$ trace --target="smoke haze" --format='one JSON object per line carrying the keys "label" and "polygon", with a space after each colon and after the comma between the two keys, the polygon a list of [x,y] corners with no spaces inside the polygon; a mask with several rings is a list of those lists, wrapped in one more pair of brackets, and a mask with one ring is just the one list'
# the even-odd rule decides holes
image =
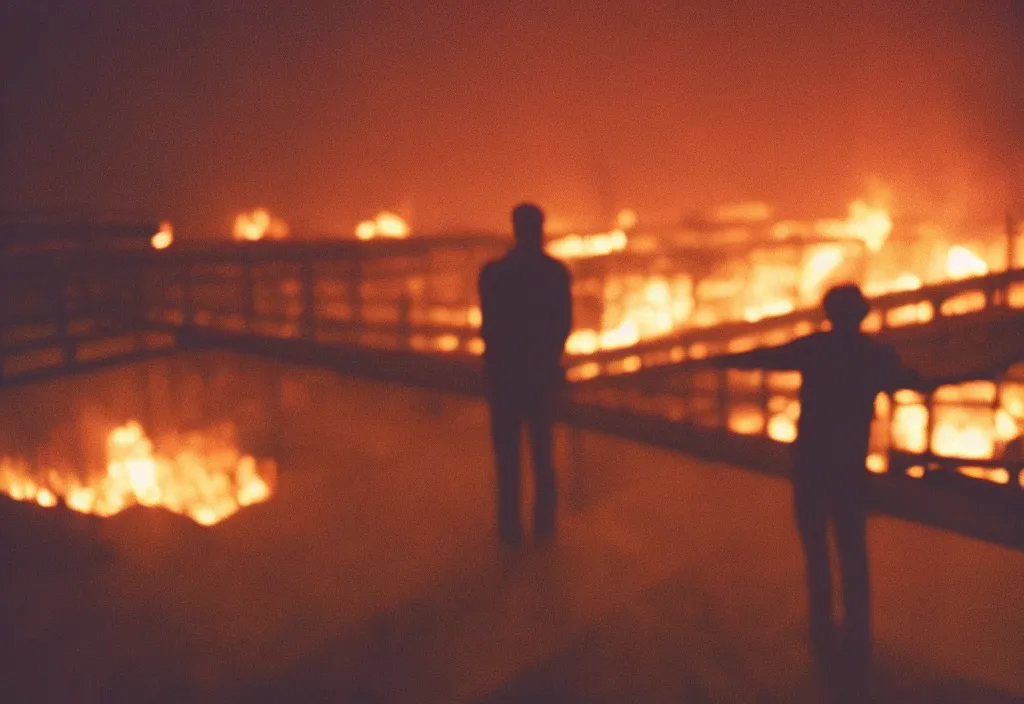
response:
{"label": "smoke haze", "polygon": [[1009,207],[1024,208],[1023,10],[1020,2],[633,2],[281,2],[9,2],[4,61],[4,208],[66,207],[170,219],[193,236],[227,233],[234,211],[265,204],[300,232],[350,232],[357,221],[389,208],[408,218],[415,230],[505,229],[511,204],[528,197],[547,207],[553,227],[604,227],[620,207],[633,206],[645,222],[666,222],[718,203],[755,199],[769,201],[783,214],[843,214],[849,199],[888,187],[895,215],[998,217]]}

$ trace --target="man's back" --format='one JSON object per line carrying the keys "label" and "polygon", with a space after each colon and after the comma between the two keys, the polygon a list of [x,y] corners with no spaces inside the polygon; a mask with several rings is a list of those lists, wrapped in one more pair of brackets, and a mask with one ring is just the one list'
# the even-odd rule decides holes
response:
{"label": "man's back", "polygon": [[862,333],[842,334],[824,331],[796,341],[789,346],[793,360],[792,368],[798,369],[802,376],[800,395],[801,408],[796,449],[799,456],[810,461],[862,465],[867,452],[875,398],[879,392],[893,390],[909,379],[894,350]]}
{"label": "man's back", "polygon": [[561,379],[561,356],[571,328],[572,312],[570,275],[565,265],[541,251],[522,250],[517,247],[503,257],[486,265],[481,272],[479,282],[482,316],[481,335],[485,343],[484,361],[489,380],[499,386],[538,390],[554,385]]}
{"label": "man's back", "polygon": [[795,447],[797,459],[815,463],[862,465],[867,452],[875,398],[879,392],[915,385],[915,375],[903,367],[894,349],[879,343],[859,331],[815,333],[779,347],[759,349],[729,358],[735,365],[750,368],[799,370],[802,377],[800,392],[801,410]]}

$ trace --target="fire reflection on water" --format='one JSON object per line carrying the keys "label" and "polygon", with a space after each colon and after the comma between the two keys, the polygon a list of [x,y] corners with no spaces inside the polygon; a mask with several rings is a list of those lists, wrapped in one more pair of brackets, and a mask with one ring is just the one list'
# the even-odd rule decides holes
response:
{"label": "fire reflection on water", "polygon": [[105,473],[85,479],[68,467],[31,467],[22,459],[0,456],[0,490],[18,501],[33,501],[44,507],[54,507],[61,498],[68,508],[82,513],[111,516],[133,505],[156,506],[187,516],[201,525],[210,526],[237,512],[240,508],[267,500],[272,492],[276,476],[276,463],[272,460],[256,460],[253,456],[239,453],[236,442],[234,426],[229,423],[203,431],[167,436],[158,452],[138,422],[130,421],[110,431],[107,437]]}
{"label": "fire reflection on water", "polygon": [[160,507],[206,526],[217,524],[245,507],[267,501],[276,489],[277,463],[264,452],[244,451],[243,444],[273,450],[276,433],[273,427],[281,422],[285,385],[272,364],[256,376],[238,374],[238,362],[229,355],[203,352],[150,361],[3,392],[0,407],[0,493],[48,508],[60,505],[79,513],[108,517],[134,506]]}

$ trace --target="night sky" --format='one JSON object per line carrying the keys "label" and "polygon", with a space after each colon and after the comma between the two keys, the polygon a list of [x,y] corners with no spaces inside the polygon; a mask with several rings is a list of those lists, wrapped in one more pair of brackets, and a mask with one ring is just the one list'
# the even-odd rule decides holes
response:
{"label": "night sky", "polygon": [[842,214],[849,199],[889,186],[895,215],[1000,217],[1008,206],[1024,211],[1024,3],[1018,2],[606,2],[282,2],[117,2],[4,0],[3,208],[43,207],[172,219],[181,231],[197,236],[227,233],[234,211],[262,204],[284,217],[298,233],[350,232],[357,221],[386,208],[400,213],[420,232],[506,227],[510,205],[533,198],[549,209],[552,228],[604,226],[619,208],[632,205],[646,222],[665,222],[717,203],[760,198],[793,215]]}

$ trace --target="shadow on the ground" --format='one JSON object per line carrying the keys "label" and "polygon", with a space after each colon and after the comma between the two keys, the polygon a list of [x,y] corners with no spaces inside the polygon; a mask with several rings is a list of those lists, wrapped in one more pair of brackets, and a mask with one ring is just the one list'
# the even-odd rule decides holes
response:
{"label": "shadow on the ground", "polygon": [[113,550],[100,539],[96,527],[97,518],[81,515],[62,507],[47,509],[28,503],[19,502],[0,494],[0,553],[3,557],[0,572],[0,588],[12,583],[30,581],[35,579],[67,577],[85,573],[111,563],[114,557]]}
{"label": "shadow on the ground", "polygon": [[[464,614],[494,615],[491,638],[499,641],[524,642],[515,632],[533,625],[500,620],[509,611],[500,604],[534,597],[542,602],[558,573],[557,557],[527,557],[520,563],[491,565],[474,577],[463,575],[454,589],[449,581],[336,637],[290,669],[243,689],[237,702],[443,702],[470,701],[476,704],[555,702],[562,704],[641,702],[882,702],[905,703],[946,702],[1007,703],[1021,699],[909,663],[889,662],[884,650],[857,694],[828,683],[812,669],[801,632],[778,626],[779,617],[770,613],[747,630],[733,616],[715,612],[723,597],[701,594],[695,578],[681,571],[647,588],[593,622],[582,624],[542,606],[539,613],[562,623],[544,633],[560,632],[559,642],[547,650],[524,654],[510,647],[505,663],[459,655],[445,659],[444,649],[462,629],[452,623],[474,621]],[[499,674],[481,694],[457,696],[467,682],[481,682],[472,666]]]}
{"label": "shadow on the ground", "polygon": [[110,588],[97,592],[95,585],[106,579],[118,560],[116,550],[101,537],[96,517],[81,515],[62,507],[45,508],[0,497],[0,653],[0,680],[2,687],[1,701],[23,704],[48,703],[187,702],[195,700],[180,662],[168,657],[154,657],[154,644],[167,640],[167,634],[142,622],[137,629],[148,635],[141,641],[123,625],[134,618]]}

